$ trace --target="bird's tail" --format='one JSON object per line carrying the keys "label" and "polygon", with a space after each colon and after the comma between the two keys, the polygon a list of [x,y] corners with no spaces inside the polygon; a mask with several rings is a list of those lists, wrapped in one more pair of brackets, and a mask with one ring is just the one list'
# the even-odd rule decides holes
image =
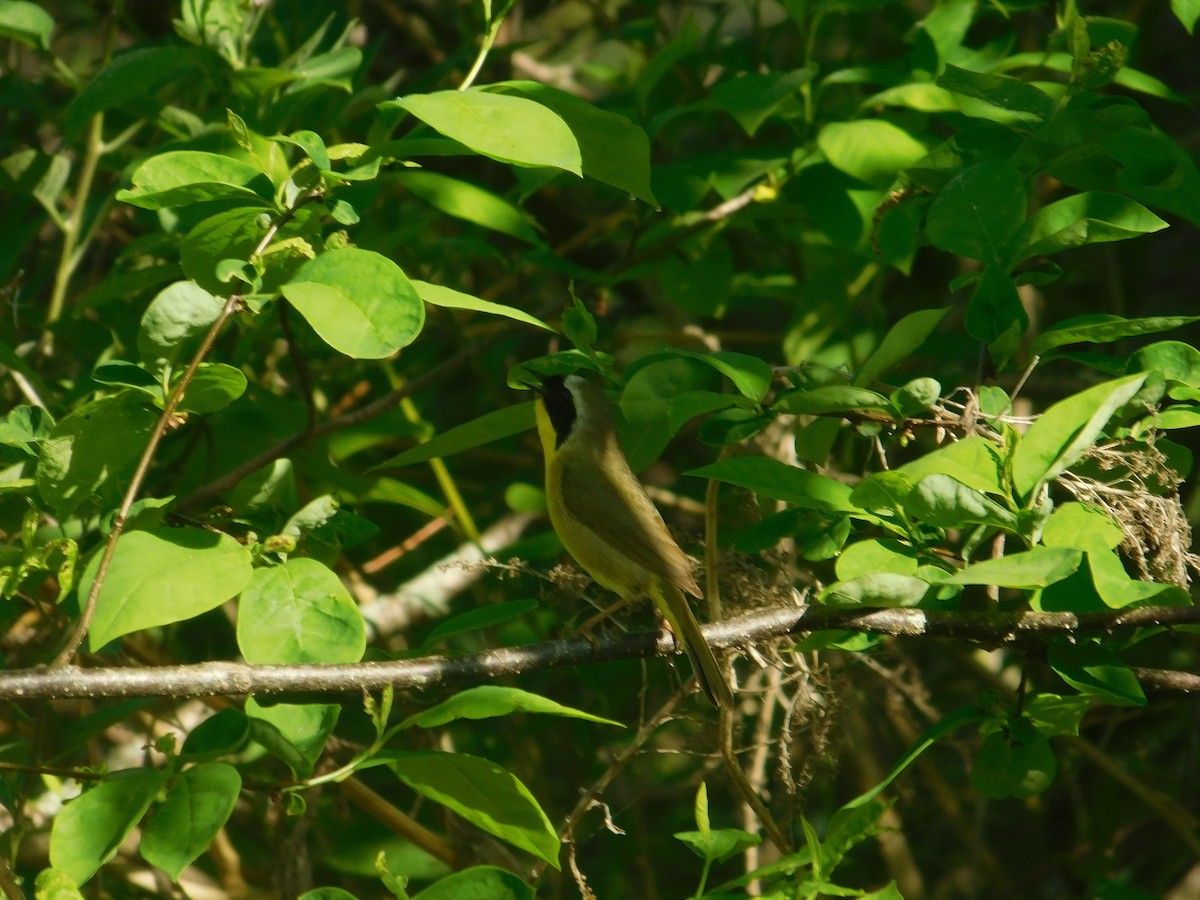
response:
{"label": "bird's tail", "polygon": [[687,599],[678,587],[670,583],[655,582],[650,592],[652,598],[687,653],[700,686],[707,698],[715,707],[730,709],[734,703],[732,692],[719,663],[703,636]]}

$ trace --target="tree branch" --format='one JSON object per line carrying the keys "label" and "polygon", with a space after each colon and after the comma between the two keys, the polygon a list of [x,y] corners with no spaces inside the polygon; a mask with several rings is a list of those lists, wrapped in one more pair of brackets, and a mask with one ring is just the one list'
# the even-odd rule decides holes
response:
{"label": "tree branch", "polygon": [[[500,649],[462,657],[431,656],[418,659],[338,665],[252,665],[227,661],[140,669],[59,667],[0,672],[0,700],[124,697],[190,697],[216,695],[292,695],[358,693],[390,686],[403,690],[420,690],[467,685],[531,672],[620,659],[666,656],[678,651],[671,635],[642,632],[589,638],[574,638]],[[952,612],[909,609],[846,610],[812,606],[762,610],[702,627],[707,640],[716,648],[731,648],[802,632],[841,630],[905,637],[950,637],[996,647],[1062,635],[1102,634],[1137,627],[1200,624],[1200,607],[1168,606],[1081,613],[1059,612]],[[1155,671],[1154,686],[1194,689],[1200,680],[1192,674]]]}

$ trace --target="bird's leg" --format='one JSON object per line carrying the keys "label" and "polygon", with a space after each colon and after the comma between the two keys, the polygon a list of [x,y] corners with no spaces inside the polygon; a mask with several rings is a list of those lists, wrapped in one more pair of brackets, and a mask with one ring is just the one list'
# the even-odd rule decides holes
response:
{"label": "bird's leg", "polygon": [[587,636],[600,624],[613,616],[630,603],[629,598],[621,598],[616,602],[589,618],[576,629],[576,633],[583,636]]}

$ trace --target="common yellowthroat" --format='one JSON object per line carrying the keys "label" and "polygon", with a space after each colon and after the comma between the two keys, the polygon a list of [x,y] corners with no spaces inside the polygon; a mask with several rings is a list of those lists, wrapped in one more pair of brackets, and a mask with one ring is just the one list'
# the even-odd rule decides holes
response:
{"label": "common yellowthroat", "polygon": [[596,582],[627,600],[648,596],[654,602],[687,653],[703,692],[714,706],[732,708],[733,697],[716,658],[704,638],[684,592],[700,599],[703,595],[690,570],[688,558],[673,539],[660,514],[633,473],[618,442],[610,401],[596,385],[577,375],[551,375],[537,385],[536,420],[545,459],[547,501],[551,522],[568,552]]}

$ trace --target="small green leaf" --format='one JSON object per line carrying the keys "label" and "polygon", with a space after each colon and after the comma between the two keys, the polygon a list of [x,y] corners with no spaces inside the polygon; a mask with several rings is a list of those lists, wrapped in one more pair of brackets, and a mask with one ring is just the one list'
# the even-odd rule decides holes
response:
{"label": "small green leaf", "polygon": [[1171,9],[1189,34],[1193,34],[1197,20],[1200,19],[1200,0],[1171,0]]}
{"label": "small green leaf", "polygon": [[1121,662],[1115,653],[1095,642],[1079,642],[1056,640],[1047,647],[1047,660],[1056,673],[1068,684],[1085,694],[1096,697],[1112,706],[1125,707],[1141,707],[1147,705],[1147,700],[1134,672]]}
{"label": "small green leaf", "polygon": [[927,475],[939,474],[948,476],[977,491],[995,494],[1004,494],[1001,479],[1002,464],[999,451],[995,444],[977,435],[971,435],[961,440],[949,443],[894,470],[905,475],[915,484]]}
{"label": "small green leaf", "polygon": [[1147,378],[1144,373],[1103,383],[1071,396],[1053,405],[1037,419],[1022,438],[1013,456],[1012,467],[1013,485],[1020,496],[1027,500],[1033,497],[1042,484],[1058,476],[1076,462],[1099,438],[1112,415],[1135,395]]}
{"label": "small green leaf", "polygon": [[456,635],[473,632],[514,621],[538,608],[540,604],[535,600],[518,600],[489,604],[454,616],[441,623],[428,634],[423,642],[421,647],[428,649]]}
{"label": "small green leaf", "polygon": [[506,406],[468,422],[450,429],[374,467],[372,471],[381,469],[405,466],[445,457],[526,431],[534,427],[534,404],[530,402]]}
{"label": "small green leaf", "polygon": [[424,307],[414,287],[399,267],[389,259],[375,252],[354,248],[345,248],[326,252],[301,266],[292,281],[282,287],[282,292],[321,337],[336,350],[354,358],[377,359],[386,357],[412,342],[424,325]]}
{"label": "small green leaf", "polygon": [[1167,381],[1175,381],[1194,387],[1200,387],[1200,350],[1181,341],[1159,341],[1136,351],[1129,359],[1126,368],[1128,373],[1147,372],[1158,372]]}
{"label": "small green leaf", "polygon": [[161,290],[151,302],[142,317],[137,340],[138,350],[144,363],[157,370],[160,366],[173,366],[189,342],[197,342],[219,316],[224,303],[192,281],[178,281]]}
{"label": "small green leaf", "polygon": [[766,457],[733,457],[687,472],[691,476],[712,479],[735,485],[796,506],[833,512],[863,513],[850,500],[852,488],[836,480]]}
{"label": "small green leaf", "polygon": [[142,833],[140,851],[147,862],[164,870],[174,880],[208,848],[231,814],[241,789],[241,776],[233,766],[219,762],[203,762],[184,770],[169,788],[165,799],[157,805]]}
{"label": "small green leaf", "polygon": [[582,161],[578,142],[563,118],[543,105],[531,100],[472,89],[465,91],[449,90],[398,98],[381,105],[405,109],[437,131],[490,158],[520,166],[551,166],[582,175]]}
{"label": "small green leaf", "polygon": [[112,857],[137,825],[169,777],[169,772],[146,768],[119,770],[108,775],[97,785],[66,805],[54,819],[51,830],[49,856],[51,865],[71,878],[76,885],[84,884]]}
{"label": "small green leaf", "polygon": [[415,753],[384,751],[375,758],[386,761],[399,779],[422,796],[442,804],[486,832],[529,852],[558,869],[559,841],[554,829],[541,808],[525,786],[515,776],[491,761],[464,754],[435,752]]}
{"label": "small green leaf", "polygon": [[963,585],[994,585],[1002,587],[1029,590],[1039,589],[1062,580],[1076,571],[1083,559],[1083,552],[1074,549],[1035,547],[1030,550],[982,561],[968,566],[948,578],[947,583]]}
{"label": "small green leaf", "polygon": [[318,169],[323,172],[330,172],[332,167],[328,151],[322,138],[316,132],[309,130],[301,130],[288,135],[273,135],[270,140],[281,143],[286,143],[299,147]]}
{"label": "small green leaf", "polygon": [[[223,363],[202,363],[197,369],[177,409],[180,412],[203,414],[215,412],[228,406],[243,395],[247,387],[247,379],[242,370]],[[180,371],[173,381],[177,382],[184,374]]]}
{"label": "small green leaf", "polygon": [[243,592],[238,605],[237,634],[239,648],[248,662],[258,664],[350,663],[360,661],[365,648],[365,627],[361,613],[338,576],[316,559],[291,558],[281,566],[255,569],[253,579]]}
{"label": "small green leaf", "polygon": [[749,136],[753,137],[760,126],[791,99],[798,99],[799,88],[812,80],[816,67],[810,67],[785,72],[745,73],[718,82],[713,88],[710,96],[712,104],[727,112]]}
{"label": "small green leaf", "polygon": [[412,280],[412,284],[423,301],[438,307],[470,310],[505,317],[534,326],[553,333],[556,329],[541,320],[523,310],[485,300],[442,286],[418,280]]}
{"label": "small green leaf", "polygon": [[520,712],[561,716],[622,727],[621,723],[565,706],[541,696],[513,688],[487,685],[461,691],[449,700],[407,718],[399,727],[405,729],[413,727],[430,728],[438,727],[460,719],[477,720],[498,717]]}
{"label": "small green leaf", "polygon": [[1043,692],[1038,692],[1026,697],[1023,706],[1023,714],[1029,718],[1043,735],[1048,738],[1065,735],[1078,735],[1081,723],[1091,704],[1091,699],[1086,695],[1065,696]]}
{"label": "small green leaf", "polygon": [[155,210],[226,198],[259,203],[267,208],[274,189],[269,180],[260,170],[244,162],[226,156],[200,151],[170,151],[149,158],[133,172],[131,189],[117,191],[116,199],[147,209]]}
{"label": "small green leaf", "polygon": [[1057,773],[1057,761],[1047,739],[1028,720],[1021,718],[1006,732],[997,731],[986,736],[975,761],[970,777],[972,785],[983,796],[994,799],[1030,797],[1043,792],[1052,784]]}
{"label": "small green leaf", "polygon": [[839,581],[847,581],[871,574],[892,574],[916,577],[919,567],[918,556],[911,546],[892,539],[867,539],[847,546],[839,556],[835,569]]}
{"label": "small green leaf", "polygon": [[[126,532],[119,540],[97,602],[89,636],[89,645],[94,651],[120,636],[144,629],[186,620],[216,607],[239,593],[249,583],[253,573],[249,550],[226,535],[195,528],[158,528],[151,530]],[[86,596],[95,577],[102,554],[97,551],[85,568],[80,584],[80,595]]]}

